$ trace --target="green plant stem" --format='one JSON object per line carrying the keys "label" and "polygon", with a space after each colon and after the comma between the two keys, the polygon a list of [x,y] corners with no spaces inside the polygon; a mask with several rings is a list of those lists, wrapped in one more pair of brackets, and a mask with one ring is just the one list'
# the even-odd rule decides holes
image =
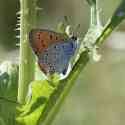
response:
{"label": "green plant stem", "polygon": [[100,36],[100,37],[97,38],[95,45],[101,45],[104,39],[106,39],[112,32],[114,28],[112,30],[111,26],[111,22],[108,22],[105,27],[103,31]]}
{"label": "green plant stem", "polygon": [[122,0],[119,5],[117,9],[115,11],[111,19],[109,19],[109,20],[105,26],[103,31],[101,35],[99,35],[101,36],[97,38],[99,39],[97,39],[95,44],[98,45],[96,44],[100,45],[104,39],[106,39],[112,32],[125,18],[125,0]]}
{"label": "green plant stem", "polygon": [[100,21],[99,12],[100,14],[98,6],[98,1],[96,0],[87,0],[87,1],[90,6],[90,27],[94,26],[92,25],[96,26],[100,26],[101,25]]}
{"label": "green plant stem", "polygon": [[33,54],[32,54],[30,46],[29,48],[28,38],[28,34],[31,28],[35,25],[36,19],[36,9],[35,11],[36,5],[36,1],[34,0],[20,0],[20,4],[21,8],[20,13],[21,13],[20,20],[20,56],[19,73],[19,77],[18,94],[18,102],[20,103],[24,103],[28,88],[29,83],[34,79],[34,72],[35,66]]}
{"label": "green plant stem", "polygon": [[[47,107],[45,110],[44,114],[48,113],[48,115],[44,115],[46,116],[41,118],[43,119],[40,119],[39,124],[40,125],[41,125],[41,122],[44,125],[50,125],[52,122],[58,111],[62,104],[64,100],[67,96],[75,82],[80,73],[86,65],[87,64],[89,60],[89,56],[87,51],[83,52],[80,56],[80,57],[78,61],[75,65],[72,71],[66,79],[61,81],[58,87],[57,86],[57,90],[55,93],[58,93],[58,95],[59,96],[55,97],[55,103],[52,105],[50,106],[54,107],[51,109],[53,110],[47,111]],[[105,42],[104,40],[110,35],[114,28],[116,28],[120,22],[122,22],[125,18],[125,17],[120,20],[118,20],[117,19],[118,18],[115,18],[115,21],[113,18],[107,23],[103,29],[103,30],[104,31],[100,30],[100,36],[96,35],[93,37],[91,36],[97,32],[97,29],[93,29],[93,31],[89,34],[91,35],[86,34],[85,38],[89,40],[89,39],[94,43],[96,44],[94,45],[100,45],[104,42]],[[94,24],[95,26],[95,23],[98,29],[98,24],[100,25],[99,14],[98,16],[94,9],[94,7],[91,12],[91,24]],[[96,15],[94,18],[92,14],[93,12],[94,16],[96,13]],[[114,25],[114,21],[115,23],[116,21],[117,20],[117,23]],[[90,27],[91,30],[92,27]],[[59,91],[61,92],[56,92]],[[97,23],[98,21],[99,23]],[[91,26],[93,25],[89,25]],[[48,105],[50,105],[49,103]],[[96,0],[95,1],[96,3]],[[97,22],[96,21],[97,19]],[[51,101],[50,102],[51,104]]]}
{"label": "green plant stem", "polygon": [[[54,107],[52,109],[50,112],[49,111],[47,117],[42,118],[39,122],[39,125],[41,125],[41,122],[44,125],[50,125],[54,119],[55,116],[59,110],[59,109],[64,101],[68,94],[75,82],[78,76],[82,70],[80,69],[83,69],[86,65],[89,59],[88,52],[83,52],[80,57],[79,59],[72,70],[72,73],[69,74],[68,78],[65,78],[67,79],[61,81],[57,88],[57,91],[54,92],[52,96],[55,95],[55,98],[56,102],[54,105],[50,105]],[[47,111],[47,109],[47,107],[45,110],[46,110],[44,113],[45,115]],[[55,94],[58,93],[58,95]],[[50,103],[52,103],[51,100]],[[51,104],[47,104],[49,105]]]}

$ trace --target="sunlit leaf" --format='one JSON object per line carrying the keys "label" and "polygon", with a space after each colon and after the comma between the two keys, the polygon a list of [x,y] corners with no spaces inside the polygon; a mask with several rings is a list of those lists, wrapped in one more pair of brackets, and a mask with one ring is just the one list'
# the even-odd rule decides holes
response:
{"label": "sunlit leaf", "polygon": [[55,89],[47,80],[42,80],[44,81],[33,81],[31,84],[30,88],[29,88],[32,93],[28,96],[27,100],[28,100],[26,104],[19,109],[22,113],[17,117],[17,121],[20,123],[27,125],[36,125],[36,124],[38,121],[43,112],[44,109],[51,95]]}

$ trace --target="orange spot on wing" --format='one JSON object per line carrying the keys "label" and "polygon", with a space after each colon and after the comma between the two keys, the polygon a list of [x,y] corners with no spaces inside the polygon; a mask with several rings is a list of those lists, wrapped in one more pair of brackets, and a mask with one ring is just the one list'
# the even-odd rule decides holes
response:
{"label": "orange spot on wing", "polygon": [[37,52],[38,54],[41,53],[44,49],[49,48],[47,47],[54,43],[63,41],[64,39],[64,35],[62,34],[57,33],[50,31],[42,30],[44,31],[40,30],[37,29],[33,31],[32,34],[32,38],[31,42],[32,48],[34,48],[35,51],[39,51]]}

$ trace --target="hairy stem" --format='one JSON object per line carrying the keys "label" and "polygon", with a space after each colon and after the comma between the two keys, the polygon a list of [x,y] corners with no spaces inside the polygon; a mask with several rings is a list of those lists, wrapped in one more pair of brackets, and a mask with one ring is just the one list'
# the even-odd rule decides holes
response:
{"label": "hairy stem", "polygon": [[34,79],[34,72],[35,66],[33,54],[32,54],[30,46],[29,48],[28,38],[28,34],[30,30],[33,27],[31,26],[35,26],[36,18],[36,1],[34,0],[20,0],[20,4],[21,8],[20,13],[21,14],[20,19],[20,57],[19,74],[19,78],[18,95],[18,102],[20,103],[24,103],[28,88],[29,83]]}

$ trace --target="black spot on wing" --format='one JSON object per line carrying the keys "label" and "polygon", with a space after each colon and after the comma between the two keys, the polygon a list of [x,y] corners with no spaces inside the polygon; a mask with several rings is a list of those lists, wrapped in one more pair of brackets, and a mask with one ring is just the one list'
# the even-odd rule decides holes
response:
{"label": "black spot on wing", "polygon": [[37,37],[37,39],[39,39],[40,41],[41,37],[40,32]]}
{"label": "black spot on wing", "polygon": [[50,34],[50,40],[54,39],[53,38],[52,34]]}
{"label": "black spot on wing", "polygon": [[58,40],[58,37],[56,35],[56,40]]}

